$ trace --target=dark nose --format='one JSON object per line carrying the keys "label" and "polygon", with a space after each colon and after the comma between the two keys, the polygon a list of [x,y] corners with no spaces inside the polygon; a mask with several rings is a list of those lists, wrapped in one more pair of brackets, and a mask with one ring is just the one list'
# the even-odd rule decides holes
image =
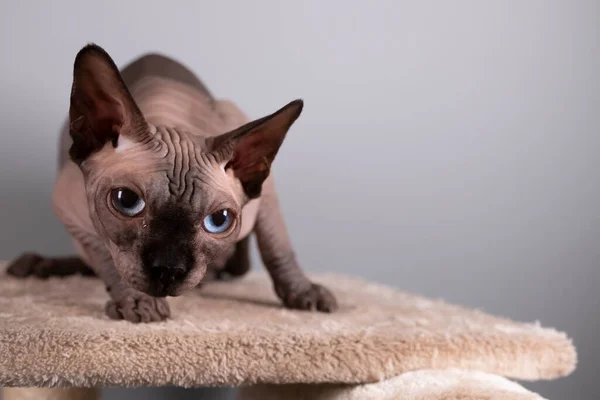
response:
{"label": "dark nose", "polygon": [[141,256],[142,265],[150,286],[149,290],[156,296],[163,296],[168,295],[174,291],[186,278],[195,265],[191,250],[187,244],[168,242],[161,243],[149,242],[142,251]]}
{"label": "dark nose", "polygon": [[187,270],[184,266],[180,265],[173,265],[167,266],[162,263],[158,262],[153,262],[148,269],[148,272],[151,280],[158,283],[161,283],[164,288],[166,288],[170,286],[174,283],[182,281],[186,277]]}

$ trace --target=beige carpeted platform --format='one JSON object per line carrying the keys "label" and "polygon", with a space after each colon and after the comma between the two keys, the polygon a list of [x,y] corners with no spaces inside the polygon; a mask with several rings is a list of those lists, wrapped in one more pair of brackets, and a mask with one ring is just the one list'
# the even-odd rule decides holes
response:
{"label": "beige carpeted platform", "polygon": [[258,383],[369,383],[393,377],[409,371],[452,368],[477,371],[525,380],[549,379],[568,375],[576,366],[576,352],[569,338],[563,333],[534,324],[522,324],[396,291],[387,287],[347,277],[331,275],[315,276],[315,280],[327,284],[338,297],[342,309],[333,315],[285,310],[276,299],[266,276],[257,272],[238,281],[212,283],[200,290],[182,297],[169,299],[174,320],[163,323],[135,325],[127,322],[108,320],[103,310],[107,295],[101,282],[92,278],[75,277],[42,281],[34,278],[20,280],[8,277],[0,270],[0,386],[152,386],[173,385],[185,387]]}

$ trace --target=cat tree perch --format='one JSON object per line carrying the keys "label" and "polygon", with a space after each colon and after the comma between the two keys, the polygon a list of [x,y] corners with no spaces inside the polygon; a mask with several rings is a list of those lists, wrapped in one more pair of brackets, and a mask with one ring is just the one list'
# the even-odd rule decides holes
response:
{"label": "cat tree perch", "polygon": [[313,275],[314,280],[328,285],[338,297],[341,310],[332,314],[292,311],[283,308],[275,297],[268,276],[255,273],[234,281],[209,283],[200,290],[170,300],[173,319],[163,323],[139,324],[109,320],[104,314],[104,304],[108,298],[100,280],[78,276],[41,280],[33,278],[23,280],[6,276],[1,266],[0,292],[0,386],[4,387],[4,400],[29,399],[98,399],[100,387],[171,386],[190,387],[213,386],[241,386],[240,399],[466,399],[542,399],[511,380],[533,380],[552,379],[568,375],[576,368],[577,355],[571,340],[563,333],[534,324],[524,324],[394,290],[381,285],[339,275]]}

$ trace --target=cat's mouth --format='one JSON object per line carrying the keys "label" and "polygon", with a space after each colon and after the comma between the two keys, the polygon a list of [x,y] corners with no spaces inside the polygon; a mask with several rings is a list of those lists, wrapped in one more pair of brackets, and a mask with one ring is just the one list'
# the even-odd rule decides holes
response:
{"label": "cat's mouth", "polygon": [[171,296],[173,297],[181,295],[185,290],[184,280],[186,274],[176,271],[173,273],[169,273],[156,277],[157,276],[150,277],[146,292],[155,297],[164,297]]}

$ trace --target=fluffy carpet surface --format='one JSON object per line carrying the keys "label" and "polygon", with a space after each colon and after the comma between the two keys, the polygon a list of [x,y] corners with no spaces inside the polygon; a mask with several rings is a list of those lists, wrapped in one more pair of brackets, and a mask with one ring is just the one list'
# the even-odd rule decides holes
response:
{"label": "fluffy carpet surface", "polygon": [[331,314],[285,310],[274,295],[270,280],[263,273],[254,273],[235,281],[210,283],[201,289],[169,300],[173,317],[164,323],[140,324],[109,320],[104,314],[104,304],[109,299],[102,284],[98,279],[81,277],[53,278],[45,281],[33,278],[22,280],[9,277],[0,269],[0,386],[155,386],[172,385],[184,387],[238,385],[257,383],[373,383],[415,370],[452,368],[493,374],[524,380],[551,379],[571,374],[578,358],[572,342],[564,333],[535,324],[524,324],[394,290],[386,286],[340,275],[316,275],[312,279],[327,285],[338,296],[340,311]]}
{"label": "fluffy carpet surface", "polygon": [[472,372],[451,369],[447,370],[422,370],[404,373],[396,377],[376,383],[360,385],[330,385],[326,384],[314,385],[301,384],[279,385],[263,385],[244,387],[240,390],[238,400],[277,400],[281,399],[292,400],[468,400],[544,400],[541,396],[526,389],[520,385],[503,377],[480,372]]}

